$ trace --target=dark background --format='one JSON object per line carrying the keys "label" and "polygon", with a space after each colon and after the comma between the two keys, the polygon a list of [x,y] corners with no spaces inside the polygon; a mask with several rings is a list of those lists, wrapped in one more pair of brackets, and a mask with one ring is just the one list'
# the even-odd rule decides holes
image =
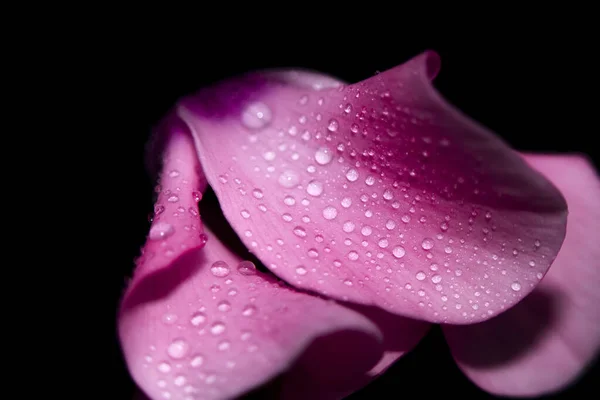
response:
{"label": "dark background", "polygon": [[[349,82],[359,81],[403,62],[427,49],[436,50],[442,57],[442,69],[434,84],[447,99],[472,117],[495,131],[518,150],[559,153],[585,153],[598,165],[598,155],[593,139],[598,130],[597,125],[589,125],[592,104],[583,96],[589,89],[588,77],[594,73],[588,57],[589,33],[565,28],[560,24],[518,32],[509,24],[491,33],[466,29],[463,35],[454,35],[459,23],[432,33],[427,29],[402,32],[389,22],[365,26],[358,20],[338,21],[336,26],[269,22],[246,26],[223,24],[212,27],[204,24],[209,17],[205,15],[196,27],[180,30],[176,20],[167,26],[159,24],[113,33],[110,25],[89,44],[89,72],[81,82],[100,104],[92,123],[101,133],[94,147],[101,156],[98,167],[108,184],[100,190],[99,222],[108,213],[120,223],[111,234],[109,261],[97,273],[102,282],[102,325],[96,331],[97,355],[107,362],[100,377],[88,376],[89,385],[95,385],[99,378],[114,399],[131,399],[134,388],[122,359],[115,333],[115,316],[119,299],[149,227],[147,216],[152,211],[153,181],[144,168],[144,147],[152,127],[180,97],[214,81],[251,70],[278,67],[302,67],[324,72]],[[453,362],[439,329],[434,329],[411,353],[403,358],[381,378],[350,399],[402,397],[415,391],[422,396],[471,396],[475,398],[494,398],[479,390],[463,376]],[[596,367],[558,398],[592,398],[600,392]]]}

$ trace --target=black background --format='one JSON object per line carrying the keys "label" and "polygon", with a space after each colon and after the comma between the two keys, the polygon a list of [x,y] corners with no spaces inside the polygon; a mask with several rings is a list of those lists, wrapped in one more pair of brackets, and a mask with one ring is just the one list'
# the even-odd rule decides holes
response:
{"label": "black background", "polygon": [[[338,21],[333,29],[330,23],[298,25],[275,21],[239,26],[232,23],[208,26],[209,15],[204,15],[196,25],[183,30],[174,20],[167,26],[160,23],[116,33],[107,25],[88,45],[87,72],[81,80],[85,90],[90,90],[101,108],[94,110],[93,126],[102,132],[94,146],[100,156],[98,168],[109,186],[102,188],[97,220],[118,218],[119,226],[112,234],[108,261],[97,273],[102,282],[102,325],[95,332],[103,364],[101,376],[88,376],[86,381],[93,386],[99,381],[109,384],[110,398],[131,399],[134,388],[122,359],[115,333],[115,316],[119,299],[149,227],[147,216],[152,211],[153,181],[144,168],[144,146],[152,127],[180,97],[214,81],[251,70],[276,67],[302,67],[324,72],[349,82],[359,81],[403,62],[427,49],[436,50],[442,57],[442,69],[434,84],[447,99],[472,117],[495,131],[519,151],[587,154],[598,165],[598,155],[593,139],[599,129],[588,122],[593,110],[585,94],[590,90],[588,78],[594,72],[587,52],[592,39],[588,32],[574,31],[559,24],[516,32],[510,24],[489,33],[466,28],[463,35],[453,34],[461,27],[456,23],[432,33],[430,29],[401,31],[392,22],[376,23],[366,26],[359,20]],[[439,396],[444,398],[467,395],[477,398],[491,398],[466,379],[454,364],[439,329],[434,329],[416,348],[373,384],[352,396],[353,400],[372,398],[400,398],[417,393],[420,397]],[[559,398],[592,398],[600,392],[594,377],[598,372],[596,367]]]}

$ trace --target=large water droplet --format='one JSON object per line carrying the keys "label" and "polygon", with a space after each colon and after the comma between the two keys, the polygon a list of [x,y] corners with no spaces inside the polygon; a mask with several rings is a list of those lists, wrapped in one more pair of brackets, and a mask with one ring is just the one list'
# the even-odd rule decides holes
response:
{"label": "large water droplet", "polygon": [[227,263],[223,261],[218,261],[214,263],[213,263],[211,267],[211,272],[214,276],[219,277],[224,277],[226,276],[231,272]]}
{"label": "large water droplet", "polygon": [[426,278],[426,274],[422,271],[418,271],[420,272],[417,272],[416,277],[417,280],[422,281]]}
{"label": "large water droplet", "polygon": [[225,330],[226,328],[224,323],[220,322],[216,322],[211,326],[210,330],[213,335],[218,335],[222,334]]}
{"label": "large water droplet", "polygon": [[183,339],[176,339],[171,342],[167,349],[167,352],[169,356],[175,359],[180,359],[184,357],[189,349],[189,344]]}
{"label": "large water droplet", "polygon": [[207,318],[205,314],[201,312],[197,312],[192,315],[191,320],[190,320],[192,325],[197,327],[205,323]]}
{"label": "large water droplet", "polygon": [[331,162],[333,157],[333,153],[329,148],[323,147],[317,150],[315,154],[315,160],[318,164],[323,165],[325,165]]}
{"label": "large water droplet", "polygon": [[256,267],[254,263],[250,261],[243,261],[238,264],[237,269],[240,274],[247,276],[251,275],[255,275],[257,272]]}
{"label": "large water droplet", "polygon": [[158,222],[153,224],[150,230],[149,235],[150,240],[158,240],[165,239],[170,236],[175,232],[174,228],[171,224],[164,222]]}
{"label": "large water droplet", "polygon": [[226,312],[230,310],[231,310],[231,304],[226,300],[224,300],[218,303],[220,304],[217,305],[217,309],[222,312]]}
{"label": "large water droplet", "polygon": [[398,258],[403,258],[406,253],[405,249],[401,246],[396,246],[393,250],[392,252],[395,257]]}
{"label": "large water droplet", "polygon": [[292,170],[285,170],[280,176],[278,180],[279,184],[284,187],[289,188],[295,187],[299,183],[300,179],[298,173]]}
{"label": "large water droplet", "polygon": [[355,224],[351,221],[345,221],[343,225],[343,231],[347,233],[349,233],[353,232],[355,228]]}
{"label": "large water droplet", "polygon": [[250,104],[243,110],[241,118],[243,123],[247,128],[254,129],[258,129],[262,128],[266,126],[271,122],[272,118],[272,114],[270,108],[265,104],[260,102],[256,102]]}
{"label": "large water droplet", "polygon": [[339,126],[339,124],[337,120],[335,119],[330,119],[328,123],[328,125],[327,129],[332,132],[334,132],[338,130]]}
{"label": "large water droplet", "polygon": [[521,289],[521,284],[517,282],[513,282],[511,285],[511,289],[516,292],[520,291]]}
{"label": "large water droplet", "polygon": [[426,238],[422,241],[421,245],[423,249],[428,250],[432,249],[434,246],[434,241],[430,238]]}
{"label": "large water droplet", "polygon": [[307,193],[311,195],[316,197],[321,195],[323,191],[323,184],[319,181],[315,180],[311,180],[308,184],[306,189]]}
{"label": "large water droplet", "polygon": [[295,205],[296,201],[294,197],[287,195],[284,199],[284,204],[291,206]]}
{"label": "large water droplet", "polygon": [[346,177],[348,181],[353,182],[357,180],[359,176],[358,171],[354,169],[349,169],[346,173]]}
{"label": "large water droplet", "polygon": [[332,206],[329,206],[325,208],[322,213],[324,218],[327,220],[331,220],[335,219],[338,213],[337,209],[336,208]]}

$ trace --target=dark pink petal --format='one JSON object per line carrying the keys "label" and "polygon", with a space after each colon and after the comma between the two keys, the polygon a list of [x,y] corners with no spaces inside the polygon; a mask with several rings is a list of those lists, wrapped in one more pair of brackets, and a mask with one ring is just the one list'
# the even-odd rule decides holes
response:
{"label": "dark pink petal", "polygon": [[454,356],[463,371],[478,385],[489,392],[505,395],[538,395],[561,389],[574,380],[597,355],[600,346],[600,253],[598,229],[600,225],[600,180],[588,162],[580,157],[552,156],[526,156],[527,161],[556,185],[566,198],[569,208],[569,214],[565,241],[553,265],[537,288],[523,301],[511,310],[489,321],[471,326],[445,326],[444,330]]}
{"label": "dark pink petal", "polygon": [[202,166],[227,218],[247,246],[276,274],[293,285],[339,299],[381,307],[391,312],[434,322],[469,323],[484,320],[513,306],[533,289],[553,261],[564,237],[566,205],[559,192],[492,133],[466,117],[442,99],[430,83],[440,64],[436,53],[426,53],[402,65],[360,83],[345,87],[326,77],[316,85],[314,76],[281,72],[250,75],[215,86],[182,101],[177,111],[193,131]]}

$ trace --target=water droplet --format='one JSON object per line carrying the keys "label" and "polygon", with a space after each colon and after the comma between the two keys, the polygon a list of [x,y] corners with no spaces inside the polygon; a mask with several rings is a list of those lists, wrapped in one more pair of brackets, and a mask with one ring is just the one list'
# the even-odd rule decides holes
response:
{"label": "water droplet", "polygon": [[197,312],[193,314],[191,318],[191,323],[192,325],[197,327],[205,323],[207,318],[205,314],[201,312]]}
{"label": "water droplet", "polygon": [[299,226],[298,226],[293,229],[294,234],[299,237],[306,237],[307,234],[306,233],[305,229]]}
{"label": "water droplet", "polygon": [[165,362],[161,362],[157,367],[158,370],[163,373],[169,373],[171,370],[171,366],[169,363]]}
{"label": "water droplet", "polygon": [[350,251],[347,256],[349,260],[356,261],[359,257],[358,253],[355,251]]}
{"label": "water droplet", "polygon": [[250,261],[243,261],[238,264],[237,269],[240,274],[247,276],[251,275],[255,275],[257,272],[256,267],[254,263]]}
{"label": "water droplet", "polygon": [[175,170],[173,170],[169,172],[169,177],[174,178],[179,176],[180,175],[179,171]]}
{"label": "water droplet", "polygon": [[284,187],[289,188],[295,187],[299,183],[300,179],[299,174],[292,170],[285,170],[280,176],[278,180],[279,184]]}
{"label": "water droplet", "polygon": [[284,199],[284,204],[291,206],[295,205],[296,201],[294,197],[290,196],[286,196]]}
{"label": "water droplet", "polygon": [[347,233],[349,233],[353,232],[355,228],[355,224],[351,221],[345,221],[343,225],[343,231]]}
{"label": "water droplet", "polygon": [[150,230],[149,235],[149,239],[154,240],[166,239],[170,236],[175,232],[174,228],[171,224],[164,222],[158,222],[153,224]]}
{"label": "water droplet", "polygon": [[357,180],[359,176],[358,171],[354,169],[351,169],[346,172],[346,177],[348,181],[353,182]]}
{"label": "water droplet", "polygon": [[388,200],[392,200],[394,196],[393,197],[393,193],[390,189],[386,189],[383,194],[384,199]]}
{"label": "water droplet", "polygon": [[533,267],[536,265],[535,261],[531,260],[530,262],[529,260],[529,264],[532,268]]}
{"label": "water droplet", "polygon": [[224,300],[218,303],[220,304],[217,305],[217,309],[222,312],[226,312],[230,310],[231,309],[231,305],[228,301]]}
{"label": "water droplet", "polygon": [[262,128],[266,126],[270,123],[272,118],[272,114],[270,108],[263,103],[257,102],[256,103],[252,103],[247,106],[242,113],[242,122],[247,128],[254,129],[258,129]]}
{"label": "water droplet", "polygon": [[315,180],[311,180],[308,184],[306,189],[307,193],[311,195],[316,197],[321,195],[323,191],[323,184],[319,181]]}
{"label": "water droplet", "polygon": [[296,273],[301,276],[306,274],[307,272],[307,270],[303,267],[297,267],[296,269]]}
{"label": "water droplet", "polygon": [[375,183],[375,178],[372,176],[368,176],[365,180],[366,185],[371,186]]}
{"label": "water droplet", "polygon": [[323,147],[317,150],[315,154],[315,160],[318,164],[323,165],[329,164],[332,160],[333,158],[333,154],[332,152],[329,148]]}
{"label": "water droplet", "polygon": [[264,197],[262,190],[258,189],[254,189],[252,193],[255,198],[260,199]]}
{"label": "water droplet", "polygon": [[187,381],[185,377],[182,375],[177,375],[179,376],[175,377],[174,382],[175,385],[180,387],[184,385]]}
{"label": "water droplet", "polygon": [[250,218],[250,214],[247,209],[246,211],[245,209],[240,212],[240,213],[242,217],[246,219]]}
{"label": "water droplet", "polygon": [[183,339],[176,339],[171,342],[167,349],[167,352],[169,356],[175,359],[180,359],[184,357],[189,349],[189,344]]}
{"label": "water droplet", "polygon": [[402,222],[407,223],[409,223],[411,219],[411,217],[410,216],[405,214],[401,218]]}
{"label": "water droplet", "polygon": [[178,318],[176,314],[170,313],[166,313],[168,314],[163,315],[162,320],[164,324],[170,325],[176,322]]}
{"label": "water droplet", "polygon": [[263,158],[267,161],[273,161],[276,157],[276,153],[273,151],[268,151],[263,154]]}
{"label": "water droplet", "polygon": [[511,285],[511,289],[516,292],[520,291],[521,289],[521,284],[517,282],[513,282]]}
{"label": "water droplet", "polygon": [[214,276],[219,277],[223,277],[227,276],[230,272],[230,270],[228,264],[223,261],[218,261],[214,263],[213,263],[211,267],[211,271]]}
{"label": "water droplet", "polygon": [[353,284],[353,282],[351,280],[347,279],[342,282],[347,286],[352,286]]}
{"label": "water droplet", "polygon": [[179,197],[176,195],[171,195],[171,196],[167,198],[167,201],[171,203],[174,203],[179,201]]}
{"label": "water droplet", "polygon": [[229,341],[225,340],[225,341],[220,342],[217,347],[219,351],[225,351],[229,349],[231,344]]}
{"label": "water droplet", "polygon": [[339,126],[339,124],[337,120],[335,119],[330,119],[328,123],[328,125],[327,129],[332,132],[334,132],[338,130]]}
{"label": "water droplet", "polygon": [[337,209],[336,208],[332,206],[329,206],[325,208],[322,213],[324,218],[327,220],[331,220],[335,219],[338,213]]}
{"label": "water droplet", "polygon": [[392,254],[393,252],[394,257],[399,258],[403,258],[406,253],[405,249],[401,246],[397,246],[393,249]]}
{"label": "water droplet", "polygon": [[416,275],[416,279],[420,281],[424,280],[426,278],[426,274],[422,271],[418,271]]}
{"label": "water droplet", "polygon": [[256,313],[257,309],[254,305],[249,305],[243,308],[242,315],[248,317],[253,315]]}
{"label": "water droplet", "polygon": [[387,220],[386,225],[385,225],[388,230],[393,230],[395,228],[396,224],[393,220],[389,219],[391,220]]}
{"label": "water droplet", "polygon": [[282,219],[287,222],[288,222],[292,221],[293,217],[288,213],[284,213],[283,215],[282,213]]}
{"label": "water droplet", "polygon": [[218,335],[222,334],[225,330],[226,328],[224,323],[220,322],[216,322],[211,326],[210,330],[213,335]]}
{"label": "water droplet", "polygon": [[437,274],[435,275],[431,278],[432,282],[436,284],[440,282],[442,279],[441,275]]}
{"label": "water droplet", "polygon": [[351,207],[352,201],[349,197],[346,197],[342,199],[341,202],[342,207],[347,208]]}
{"label": "water droplet", "polygon": [[368,225],[366,225],[361,228],[361,233],[363,236],[367,236],[367,237],[371,235],[372,233],[372,228]]}
{"label": "water droplet", "polygon": [[193,356],[190,362],[190,366],[196,368],[202,365],[204,361],[204,357],[201,355],[198,354]]}
{"label": "water droplet", "polygon": [[387,239],[380,239],[378,243],[379,247],[382,248],[387,248],[389,243]]}
{"label": "water droplet", "polygon": [[428,250],[432,249],[434,246],[434,241],[430,238],[426,238],[422,241],[421,245],[423,249]]}

